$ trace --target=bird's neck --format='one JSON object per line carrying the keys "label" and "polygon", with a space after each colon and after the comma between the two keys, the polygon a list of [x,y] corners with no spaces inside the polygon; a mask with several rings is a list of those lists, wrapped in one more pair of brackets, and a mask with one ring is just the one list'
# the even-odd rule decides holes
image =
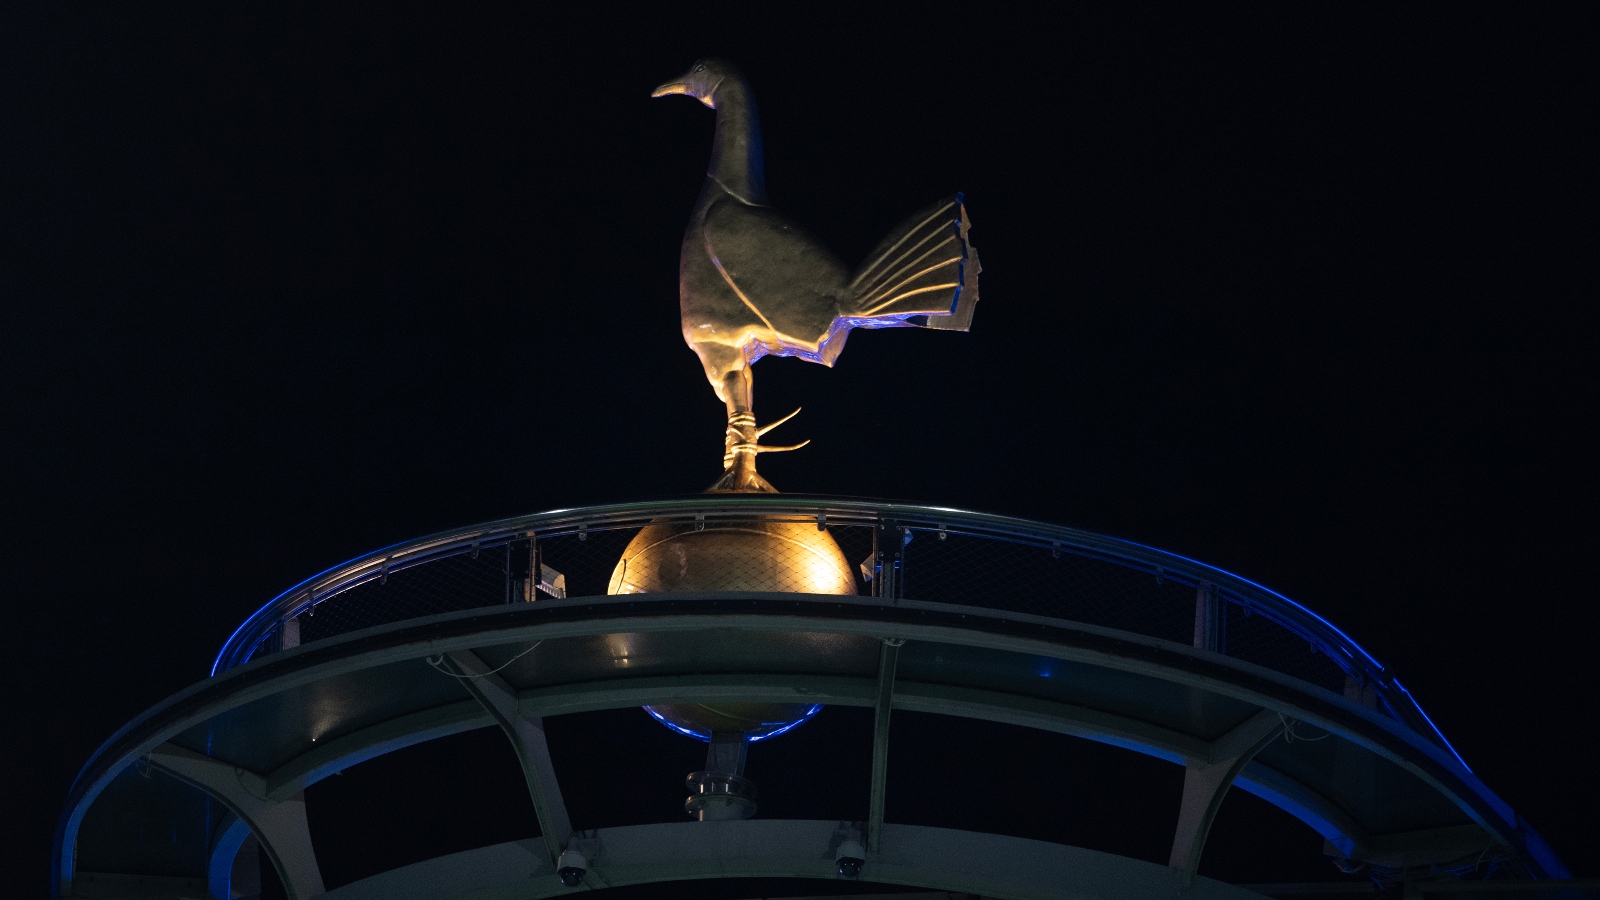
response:
{"label": "bird's neck", "polygon": [[713,151],[708,176],[718,182],[723,189],[749,204],[765,205],[767,201],[759,120],[752,93],[743,79],[735,76],[727,79],[716,88],[715,95],[717,117]]}

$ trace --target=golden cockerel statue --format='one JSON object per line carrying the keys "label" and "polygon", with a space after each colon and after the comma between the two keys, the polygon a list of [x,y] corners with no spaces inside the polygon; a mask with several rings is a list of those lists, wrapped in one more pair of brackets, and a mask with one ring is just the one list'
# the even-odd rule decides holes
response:
{"label": "golden cockerel statue", "polygon": [[739,71],[726,61],[711,59],[696,63],[686,74],[657,88],[651,96],[688,95],[716,111],[716,127],[710,167],[683,240],[680,264],[680,297],[683,337],[701,360],[711,384],[728,409],[723,476],[709,489],[713,492],[775,492],[756,471],[757,453],[797,448],[760,445],[758,438],[790,417],[761,428],[753,417],[751,365],[765,355],[792,356],[831,366],[841,352],[851,328],[920,327],[966,331],[978,297],[979,258],[968,239],[969,224],[960,193],[911,216],[889,234],[853,273],[815,238],[767,205],[760,126],[751,88]]}

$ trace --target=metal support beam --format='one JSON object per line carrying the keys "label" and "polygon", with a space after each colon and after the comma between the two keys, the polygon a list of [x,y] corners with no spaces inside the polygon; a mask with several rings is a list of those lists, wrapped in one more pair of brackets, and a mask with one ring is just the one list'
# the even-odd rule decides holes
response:
{"label": "metal support beam", "polygon": [[706,771],[725,775],[743,776],[747,761],[749,737],[747,732],[739,731],[713,730],[708,745],[706,765]]}
{"label": "metal support beam", "polygon": [[1322,835],[1330,848],[1339,855],[1353,859],[1359,858],[1372,845],[1372,837],[1342,807],[1298,781],[1257,761],[1251,761],[1234,781],[1237,786],[1284,810]]}
{"label": "metal support beam", "polygon": [[558,859],[573,830],[550,756],[542,719],[520,714],[516,692],[471,650],[448,653],[447,658],[455,669],[463,686],[493,717],[511,741],[524,774],[546,849],[552,861]]}
{"label": "metal support beam", "polygon": [[[751,611],[673,615],[637,614],[529,621],[521,609],[456,614],[447,631],[405,623],[382,627],[343,648],[344,638],[297,652],[294,659],[224,673],[179,695],[185,702],[159,707],[134,722],[87,766],[57,835],[55,871],[60,891],[69,892],[79,859],[78,828],[101,791],[151,748],[201,725],[256,742],[271,741],[273,755],[281,758],[300,748],[304,732],[260,731],[250,714],[221,715],[304,685],[319,684],[333,697],[350,679],[395,663],[397,673],[439,652],[624,632],[666,633],[711,628],[796,630],[881,637],[884,633],[967,648],[1064,660],[1268,707],[1337,735],[1358,750],[1388,762],[1522,853],[1536,854],[1541,871],[1558,871],[1535,835],[1512,831],[1510,813],[1437,747],[1372,710],[1344,702],[1335,708],[1298,681],[1221,656],[1177,653],[1155,639],[990,610],[962,609],[970,620],[1017,620],[1038,632],[975,629],[936,615],[953,608],[902,600],[898,610],[865,598],[815,598],[791,595],[776,616],[754,598]],[[870,668],[853,677],[765,673],[731,676],[665,675],[582,685],[554,685],[521,692],[518,706],[525,714],[544,715],[703,696],[738,697],[767,702],[817,702],[875,707],[877,685]],[[896,678],[891,699],[903,709],[965,715],[1077,734],[1180,762],[1208,759],[1205,741],[1152,725],[1034,697],[955,685],[915,685]],[[1335,801],[1287,775],[1252,761],[1234,781],[1317,829],[1344,854],[1356,858],[1372,840]],[[380,752],[408,744],[411,728],[365,721],[381,712],[356,704],[338,709],[337,739],[272,773],[273,786],[282,791],[317,779],[374,748]],[[434,736],[496,721],[482,711],[460,719],[441,711]],[[862,606],[862,614],[837,617],[805,601]],[[619,597],[592,600],[602,613]],[[582,598],[568,602],[576,609],[591,601]],[[1114,635],[1115,648],[1096,642]]]}
{"label": "metal support beam", "polygon": [[313,744],[312,749],[289,761],[265,776],[268,799],[281,800],[300,792],[310,785],[350,767],[385,754],[423,742],[495,724],[479,703],[472,700],[462,701],[401,716],[352,732],[336,739]]}
{"label": "metal support beam", "polygon": [[248,825],[273,863],[290,900],[309,900],[326,892],[309,833],[302,793],[280,802],[267,799],[265,779],[259,775],[177,746],[167,742],[150,752],[146,758],[150,764],[212,795]]}
{"label": "metal support beam", "polygon": [[[1160,865],[1098,851],[998,835],[895,824],[884,827],[887,848],[864,866],[859,882],[898,885],[1016,900],[1261,900],[1261,896],[1202,876],[1185,890],[1171,871]],[[597,829],[590,838],[599,852],[590,858],[590,875],[613,887],[710,878],[801,878],[837,880],[836,862],[828,849],[839,828],[839,821],[748,820],[672,823]],[[431,859],[345,885],[334,895],[340,900],[463,900],[564,898],[576,896],[579,889],[564,886],[534,840],[495,845]]]}
{"label": "metal support beam", "polygon": [[1211,744],[1206,760],[1194,760],[1186,768],[1181,807],[1168,865],[1179,872],[1181,881],[1186,886],[1193,883],[1206,837],[1227,790],[1251,758],[1283,730],[1282,719],[1272,710],[1262,710]]}
{"label": "metal support beam", "polygon": [[1202,740],[1159,726],[1127,717],[1074,705],[982,689],[908,681],[896,678],[894,705],[903,711],[925,712],[1008,724],[1078,737],[1130,750],[1184,766],[1189,760],[1206,756],[1209,744]]}
{"label": "metal support beam", "polygon": [[[632,677],[519,691],[519,709],[524,716],[545,716],[681,702],[807,703],[870,708],[876,706],[876,678],[802,675],[713,675]],[[904,711],[928,712],[1041,729],[1105,743],[1182,765],[1189,760],[1206,757],[1210,743],[1155,725],[1084,707],[982,689],[909,682],[897,676],[894,683],[894,706]],[[375,757],[433,739],[497,724],[476,700],[465,700],[379,722],[332,740],[321,741],[266,776],[269,799],[286,799],[321,779]]]}
{"label": "metal support beam", "polygon": [[[1507,853],[1511,848],[1496,841],[1474,824],[1371,836],[1357,854],[1347,858],[1391,869],[1406,870],[1421,866],[1439,865],[1470,856],[1483,856]],[[1330,841],[1326,849],[1339,850]]]}
{"label": "metal support beam", "polygon": [[884,820],[890,716],[893,698],[895,675],[899,651],[905,641],[896,639],[884,639],[881,646],[878,683],[876,695],[867,846],[874,853],[879,852]]}
{"label": "metal support beam", "polygon": [[208,886],[212,897],[218,900],[232,900],[232,878],[236,858],[250,835],[249,825],[237,816],[230,814],[216,831],[209,851],[208,868]]}

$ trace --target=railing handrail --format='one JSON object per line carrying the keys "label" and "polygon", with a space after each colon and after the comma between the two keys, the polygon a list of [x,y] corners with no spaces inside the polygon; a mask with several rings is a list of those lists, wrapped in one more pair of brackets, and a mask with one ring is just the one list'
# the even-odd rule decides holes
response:
{"label": "railing handrail", "polygon": [[1330,622],[1282,594],[1217,567],[1128,540],[1021,518],[942,507],[880,501],[790,494],[725,494],[546,511],[455,529],[385,547],[333,567],[290,588],[256,611],[227,639],[212,668],[212,674],[242,664],[283,623],[332,596],[386,574],[439,559],[535,536],[541,539],[590,529],[603,530],[640,526],[666,518],[695,515],[710,521],[777,516],[853,525],[880,525],[891,522],[898,526],[1028,544],[1107,561],[1195,587],[1208,586],[1223,597],[1271,619],[1301,637],[1363,685],[1373,685],[1401,719],[1417,731],[1431,734],[1460,761],[1453,748],[1406,691],[1377,660]]}

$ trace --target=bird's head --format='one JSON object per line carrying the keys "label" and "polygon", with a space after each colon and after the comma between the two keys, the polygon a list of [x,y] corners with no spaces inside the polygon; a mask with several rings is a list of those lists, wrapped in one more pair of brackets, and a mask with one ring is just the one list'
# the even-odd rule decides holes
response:
{"label": "bird's head", "polygon": [[729,63],[716,59],[705,59],[695,63],[687,73],[656,88],[652,93],[652,98],[676,94],[692,96],[708,107],[716,109],[716,89],[726,80],[737,80],[739,72]]}

